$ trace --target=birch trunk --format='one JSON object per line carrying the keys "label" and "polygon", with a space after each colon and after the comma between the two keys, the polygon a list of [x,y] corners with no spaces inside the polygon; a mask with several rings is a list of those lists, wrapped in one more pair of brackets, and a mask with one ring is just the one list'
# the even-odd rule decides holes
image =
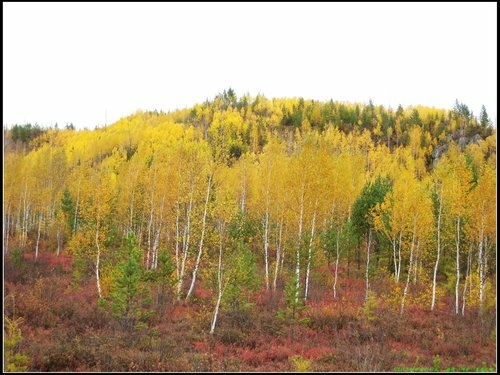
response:
{"label": "birch trunk", "polygon": [[312,257],[312,247],[314,238],[315,230],[316,211],[315,209],[313,216],[311,230],[311,237],[309,242],[308,253],[308,257],[306,273],[305,286],[304,301],[308,300],[307,299],[309,286],[309,281],[310,269]]}
{"label": "birch trunk", "polygon": [[220,226],[221,233],[220,231],[219,248],[219,254],[218,267],[217,278],[218,294],[216,303],[211,323],[210,334],[211,336],[214,332],[217,320],[218,314],[223,292],[222,291],[222,260],[223,248],[223,244],[222,235],[223,237],[222,228],[222,223]]}
{"label": "birch trunk", "polygon": [[337,292],[336,288],[338,276],[338,269],[340,252],[339,251],[339,239],[341,231],[340,229],[337,229],[336,248],[336,256],[335,269],[334,278],[333,291],[333,295],[334,299],[337,298]]}
{"label": "birch trunk", "polygon": [[268,245],[269,247],[268,235],[269,219],[268,202],[266,205],[266,209],[264,225],[264,244],[265,266],[265,278],[266,290],[269,290],[269,274],[268,253]]}
{"label": "birch trunk", "polygon": [[419,271],[418,263],[420,258],[419,257],[420,254],[419,250],[420,238],[418,238],[417,241],[415,258],[414,267],[414,278],[413,282],[415,286],[417,283],[418,269]]}
{"label": "birch trunk", "polygon": [[177,301],[180,301],[180,297],[182,289],[185,271],[185,267],[188,253],[190,233],[190,224],[192,208],[194,191],[194,184],[192,187],[189,204],[186,215],[186,223],[184,228],[183,241],[183,245],[182,252],[183,250],[183,255],[180,272],[178,279],[177,292]]}
{"label": "birch trunk", "polygon": [[131,231],[134,232],[133,220],[134,210],[135,192],[135,185],[132,191],[132,195],[131,199],[129,213],[130,211],[129,220],[129,229],[126,231],[129,232]]}
{"label": "birch trunk", "polygon": [[401,309],[400,313],[401,317],[403,315],[405,299],[407,294],[410,281],[411,272],[413,263],[413,256],[415,237],[416,224],[416,220],[415,218],[414,223],[414,224],[412,240],[410,251],[410,258],[409,262],[407,278],[403,294],[401,305]]}
{"label": "birch trunk", "polygon": [[273,284],[273,290],[276,291],[277,284],[277,280],[279,269],[281,258],[281,250],[282,236],[283,222],[283,218],[280,223],[279,228],[278,238],[276,246],[276,261],[274,277]]}
{"label": "birch trunk", "polygon": [[100,281],[100,273],[99,275],[100,269],[100,254],[99,235],[99,229],[98,225],[97,225],[95,238],[97,250],[96,265],[96,279],[97,287],[99,298],[102,298],[101,288]]}
{"label": "birch trunk", "polygon": [[19,237],[18,237],[21,242],[22,232],[23,234],[22,227],[21,213],[22,203],[22,195],[20,194],[19,198],[19,202],[18,207],[17,214],[16,231]]}
{"label": "birch trunk", "polygon": [[401,272],[401,265],[402,259],[401,255],[402,239],[402,231],[399,232],[399,236],[398,255],[398,262],[397,275],[396,282],[399,283],[400,276]]}
{"label": "birch trunk", "polygon": [[11,215],[10,213],[11,209],[11,205],[9,201],[7,212],[7,216],[5,221],[4,219],[4,252],[5,256],[8,252],[9,233],[10,231],[10,221]]}
{"label": "birch trunk", "polygon": [[35,249],[35,260],[37,260],[38,256],[39,248],[39,244],[40,240],[41,230],[42,214],[39,214],[38,227],[36,244]]}
{"label": "birch trunk", "polygon": [[26,245],[27,233],[28,220],[29,204],[27,201],[27,181],[25,184],[25,189],[23,197],[23,221],[21,237],[21,247],[23,247]]}
{"label": "birch trunk", "polygon": [[463,317],[465,314],[466,294],[467,289],[467,285],[469,280],[471,267],[472,251],[472,242],[469,251],[467,261],[466,276],[464,282],[463,292],[462,299],[462,308],[461,312]]}
{"label": "birch trunk", "polygon": [[179,248],[179,217],[180,215],[179,202],[177,202],[177,207],[175,223],[175,254],[176,270],[177,280],[179,280],[180,274],[180,269]]}
{"label": "birch trunk", "polygon": [[203,249],[203,244],[206,226],[206,219],[211,186],[212,174],[210,174],[208,182],[206,198],[203,216],[201,237],[200,239],[198,255],[196,261],[194,271],[193,271],[191,284],[185,299],[186,302],[192,293],[193,292],[197,274],[199,267]]}
{"label": "birch trunk", "polygon": [[62,239],[61,233],[61,229],[59,225],[58,224],[57,231],[57,235],[56,233],[57,241],[57,251],[56,256],[59,256],[61,250],[62,244],[61,238]]}
{"label": "birch trunk", "polygon": [[296,253],[296,284],[295,303],[298,303],[299,296],[300,278],[300,250],[302,238],[303,215],[304,213],[304,201],[305,187],[303,183],[302,188],[301,194],[300,211],[299,216],[298,237],[298,241]]}
{"label": "birch trunk", "polygon": [[456,276],[455,297],[455,312],[457,316],[459,313],[459,295],[460,273],[459,253],[460,247],[460,217],[458,217],[457,220],[456,246]]}
{"label": "birch trunk", "polygon": [[393,248],[393,252],[394,270],[394,274],[396,282],[398,282],[398,270],[397,261],[396,248],[397,242],[396,235],[393,236],[395,237],[391,239],[392,244]]}
{"label": "birch trunk", "polygon": [[[484,215],[482,215],[481,224],[481,228],[479,246],[478,257],[479,279],[479,296],[480,312],[482,309],[484,298],[484,284],[485,280],[484,273],[485,275],[484,264],[484,257],[485,259],[484,252],[485,252],[484,245]],[[484,201],[483,203],[483,213],[484,211]]]}
{"label": "birch trunk", "polygon": [[442,208],[442,204],[443,192],[441,188],[439,203],[438,213],[437,232],[437,257],[434,269],[433,279],[432,298],[431,307],[431,311],[433,311],[435,307],[436,285],[436,280],[438,265],[439,265],[441,245],[440,236],[441,226]]}
{"label": "birch trunk", "polygon": [[150,265],[150,255],[152,248],[152,235],[153,217],[154,211],[153,200],[151,201],[150,216],[148,226],[148,244],[146,260],[146,271],[150,269],[149,263]]}
{"label": "birch trunk", "polygon": [[153,246],[153,253],[152,251],[153,258],[152,265],[152,269],[157,269],[158,254],[159,248],[159,243],[162,229],[163,225],[163,215],[165,199],[165,195],[163,195],[162,200],[162,204],[160,210],[160,216],[159,225],[156,231]]}

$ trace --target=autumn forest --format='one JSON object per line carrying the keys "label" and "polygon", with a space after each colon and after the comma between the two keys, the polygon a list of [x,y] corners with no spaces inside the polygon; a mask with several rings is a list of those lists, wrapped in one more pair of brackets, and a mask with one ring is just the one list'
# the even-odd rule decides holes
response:
{"label": "autumn forest", "polygon": [[322,102],[300,98],[239,97],[229,88],[210,100],[174,112],[141,111],[94,130],[75,130],[73,126],[46,128],[26,123],[4,129],[3,234],[4,264],[4,371],[395,371],[496,370],[496,129],[484,107],[477,116],[457,100],[452,110],[417,106],[389,108],[371,103]]}

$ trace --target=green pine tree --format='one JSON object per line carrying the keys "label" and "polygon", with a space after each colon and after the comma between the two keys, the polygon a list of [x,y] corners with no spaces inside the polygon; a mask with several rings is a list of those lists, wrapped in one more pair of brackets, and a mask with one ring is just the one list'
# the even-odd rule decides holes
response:
{"label": "green pine tree", "polygon": [[22,335],[19,326],[22,322],[22,318],[12,319],[5,316],[4,319],[4,371],[9,372],[20,372],[27,371],[27,366],[29,359],[27,356],[18,352],[18,347],[22,339]]}
{"label": "green pine tree", "polygon": [[124,260],[117,264],[115,271],[113,275],[110,290],[110,302],[112,313],[119,321],[122,328],[126,331],[133,331],[134,329],[144,327],[145,323],[151,312],[146,309],[150,302],[151,302],[143,281],[143,269],[141,263],[141,253],[136,244],[135,236],[131,233],[125,237]]}

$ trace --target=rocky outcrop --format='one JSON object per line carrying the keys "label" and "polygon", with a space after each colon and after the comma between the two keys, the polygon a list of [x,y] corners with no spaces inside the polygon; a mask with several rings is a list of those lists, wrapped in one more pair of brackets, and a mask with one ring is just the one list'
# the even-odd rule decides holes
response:
{"label": "rocky outcrop", "polygon": [[[455,139],[449,136],[446,143],[442,145],[439,145],[435,147],[431,154],[432,160],[432,166],[435,167],[437,163],[440,158],[448,149],[450,143],[455,141]],[[468,145],[473,143],[476,144],[483,139],[479,134],[475,134],[469,137],[462,135],[456,142],[460,150],[464,151],[467,146]]]}

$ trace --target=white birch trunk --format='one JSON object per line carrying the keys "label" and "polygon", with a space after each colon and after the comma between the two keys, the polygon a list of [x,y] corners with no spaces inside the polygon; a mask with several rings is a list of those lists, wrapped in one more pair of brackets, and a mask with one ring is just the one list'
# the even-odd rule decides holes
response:
{"label": "white birch trunk", "polygon": [[62,240],[61,229],[58,223],[57,231],[57,235],[56,233],[57,239],[57,251],[56,256],[59,256],[61,250],[62,244]]}
{"label": "white birch trunk", "polygon": [[434,269],[433,279],[432,298],[431,307],[431,311],[433,311],[435,307],[436,287],[436,280],[438,265],[439,265],[441,245],[440,237],[442,209],[442,202],[443,192],[441,188],[439,203],[438,213],[437,232],[437,257]]}
{"label": "white birch trunk", "polygon": [[9,231],[10,233],[11,211],[11,205],[9,201],[7,212],[7,216],[5,221],[4,219],[4,253],[5,255],[8,253]]}
{"label": "white birch trunk", "polygon": [[312,250],[315,231],[316,210],[315,209],[313,216],[311,230],[311,237],[309,242],[308,253],[308,257],[306,273],[305,286],[304,301],[308,300],[307,299],[309,286],[309,281],[310,269],[312,257]]}
{"label": "white birch trunk", "polygon": [[180,274],[180,269],[179,248],[179,219],[180,213],[179,206],[179,202],[177,202],[177,209],[175,223],[175,252],[176,272],[177,280],[179,280]]}
{"label": "white birch trunk", "polygon": [[211,336],[214,332],[217,320],[218,314],[223,292],[222,289],[222,265],[223,243],[222,239],[223,233],[222,224],[220,224],[220,229],[219,252],[219,256],[218,267],[217,278],[218,294],[217,299],[212,318],[210,332]]}
{"label": "white birch trunk", "polygon": [[184,228],[183,241],[183,255],[180,272],[178,280],[177,289],[177,301],[180,301],[180,299],[184,278],[186,261],[187,259],[189,245],[190,233],[190,224],[192,208],[194,192],[194,183],[191,192],[190,199],[186,216],[186,223]]}
{"label": "white birch trunk", "polygon": [[134,207],[135,197],[135,185],[132,191],[132,195],[131,199],[129,213],[130,211],[129,220],[129,228],[127,231],[127,232],[134,231],[133,222]]}
{"label": "white birch trunk", "polygon": [[[479,279],[479,297],[480,311],[482,311],[483,303],[484,299],[485,271],[484,263],[485,264],[484,257],[485,259],[484,236],[484,214],[481,217],[481,228],[479,246],[478,257]],[[484,212],[484,201],[483,203],[482,211]]]}
{"label": "white birch trunk", "polygon": [[335,269],[334,278],[333,291],[333,295],[334,299],[337,298],[337,291],[336,287],[338,278],[338,269],[340,253],[339,248],[339,239],[341,231],[340,229],[337,229],[336,248],[336,256]]}
{"label": "white birch trunk", "polygon": [[400,231],[399,233],[399,237],[398,256],[398,262],[397,275],[396,282],[399,283],[401,271],[401,265],[402,259],[401,255],[402,239],[402,231]]}
{"label": "white birch trunk", "polygon": [[41,232],[42,214],[39,214],[38,227],[36,244],[35,249],[35,260],[37,260],[38,256],[39,249],[39,245]]}
{"label": "white birch trunk", "polygon": [[207,191],[202,223],[202,229],[200,241],[198,254],[195,265],[194,271],[193,271],[191,284],[185,299],[186,302],[192,293],[193,292],[197,274],[199,267],[203,249],[203,244],[206,226],[206,219],[211,186],[212,174],[210,174],[208,182]]}
{"label": "white birch trunk", "polygon": [[301,196],[300,211],[299,216],[298,237],[298,241],[296,255],[296,284],[295,303],[298,303],[299,296],[300,280],[300,250],[302,238],[303,215],[304,213],[304,201],[305,187],[303,183],[302,187]]}
{"label": "white birch trunk", "polygon": [[140,249],[142,244],[143,238],[143,231],[144,223],[146,212],[146,210],[142,210],[141,219],[139,224],[138,233],[138,246]]}
{"label": "white birch trunk", "polygon": [[165,199],[165,195],[163,195],[162,200],[162,204],[160,210],[160,216],[159,225],[156,231],[155,238],[153,245],[153,254],[152,269],[157,269],[159,247],[159,244],[160,238],[163,225],[163,215]]}
{"label": "white birch trunk", "polygon": [[99,228],[97,224],[96,234],[95,238],[97,250],[96,265],[96,279],[97,287],[99,298],[102,298],[101,288],[100,281],[100,273],[99,275],[100,269],[100,254],[99,235]]}
{"label": "white birch trunk", "polygon": [[396,248],[397,242],[396,235],[393,236],[395,237],[391,239],[392,244],[393,248],[393,252],[394,270],[394,274],[396,282],[398,282],[398,270],[397,261]]}
{"label": "white birch trunk", "polygon": [[269,290],[269,274],[268,253],[268,245],[269,247],[268,235],[269,219],[268,204],[266,204],[266,209],[264,225],[264,244],[265,266],[265,278],[266,290]]}
{"label": "white birch trunk", "polygon": [[274,277],[273,284],[273,290],[276,291],[277,284],[277,280],[279,269],[281,258],[281,251],[282,235],[283,223],[283,219],[282,219],[279,226],[279,231],[278,238],[276,246],[276,261]]}
{"label": "white birch trunk", "polygon": [[22,199],[22,195],[20,194],[19,198],[19,202],[18,207],[17,214],[16,231],[18,235],[19,241],[21,241],[22,233],[22,221],[21,217]]}
{"label": "white birch trunk", "polygon": [[146,270],[150,270],[150,255],[152,248],[152,233],[153,217],[154,209],[153,204],[153,200],[151,200],[150,216],[148,226],[148,243],[146,261],[145,267],[146,265]]}
{"label": "white birch trunk", "polygon": [[26,244],[27,234],[28,219],[29,205],[27,201],[27,180],[25,183],[25,187],[23,203],[23,224],[22,228],[21,245],[23,248]]}
{"label": "white birch trunk", "polygon": [[401,309],[400,314],[402,317],[404,309],[404,305],[409,286],[411,273],[413,262],[413,255],[415,239],[416,224],[416,220],[415,218],[414,223],[414,224],[412,240],[410,251],[410,257],[408,269],[407,278],[404,290],[401,305]]}
{"label": "white birch trunk", "polygon": [[417,279],[419,267],[418,263],[420,259],[419,256],[420,251],[419,253],[420,238],[418,238],[417,241],[416,249],[416,253],[414,265],[414,278],[413,282],[415,286],[417,283]]}
{"label": "white birch trunk", "polygon": [[455,312],[457,316],[459,313],[459,295],[460,273],[459,253],[460,247],[460,217],[458,217],[457,220],[456,246],[456,276],[455,297]]}

